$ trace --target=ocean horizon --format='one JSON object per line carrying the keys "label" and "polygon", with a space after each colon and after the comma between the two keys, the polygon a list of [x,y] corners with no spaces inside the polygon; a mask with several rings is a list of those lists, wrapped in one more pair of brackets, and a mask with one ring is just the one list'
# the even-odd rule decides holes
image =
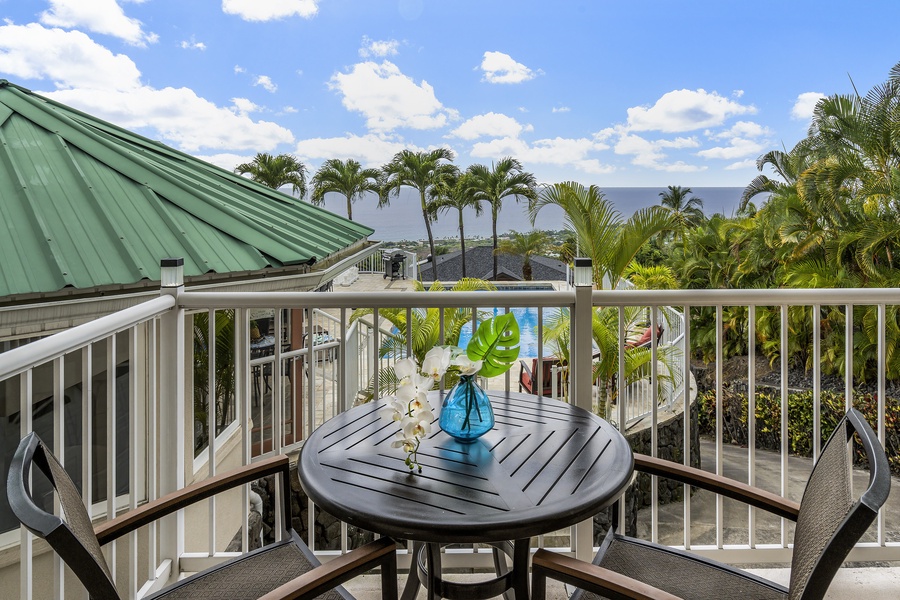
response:
{"label": "ocean horizon", "polygon": [[[377,195],[371,194],[353,204],[353,220],[376,230],[370,239],[390,242],[426,240],[427,236],[422,218],[418,193],[410,188],[403,188],[397,198],[392,198],[388,207],[377,209]],[[527,216],[525,203],[506,200],[498,217],[498,233],[502,234],[512,230],[524,232],[534,229],[551,230],[560,230],[564,228],[564,214],[557,206],[548,206],[542,209],[538,216],[538,221],[533,228]],[[667,191],[665,187],[609,187],[602,190],[625,220],[637,210],[660,203],[659,192]],[[692,196],[702,199],[704,203],[703,210],[707,216],[717,213],[730,217],[736,213],[743,187],[692,187]],[[486,210],[478,217],[471,208],[464,211],[464,231],[467,239],[490,238],[492,234],[490,213]],[[431,226],[435,239],[458,238],[458,214],[454,209],[440,215]],[[346,199],[338,194],[326,194],[324,208],[339,215],[346,216]]]}

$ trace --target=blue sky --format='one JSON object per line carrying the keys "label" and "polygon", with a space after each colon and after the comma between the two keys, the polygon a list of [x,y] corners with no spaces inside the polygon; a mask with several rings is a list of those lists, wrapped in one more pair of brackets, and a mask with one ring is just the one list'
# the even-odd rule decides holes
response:
{"label": "blue sky", "polygon": [[401,149],[451,148],[460,167],[513,155],[542,182],[573,180],[605,186],[744,186],[758,174],[754,160],[767,150],[792,146],[805,135],[812,108],[819,95],[852,92],[851,78],[862,93],[886,79],[890,68],[900,60],[900,2],[888,0],[855,3],[823,1],[586,1],[478,0],[0,0],[0,77],[230,169],[259,152],[294,153],[313,171],[327,158],[355,158],[366,165],[381,166]]}

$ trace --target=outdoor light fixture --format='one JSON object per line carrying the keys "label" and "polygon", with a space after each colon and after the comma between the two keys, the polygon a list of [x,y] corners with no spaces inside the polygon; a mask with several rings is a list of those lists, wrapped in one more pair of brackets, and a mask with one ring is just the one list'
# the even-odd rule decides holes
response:
{"label": "outdoor light fixture", "polygon": [[183,268],[184,262],[183,258],[163,258],[160,263],[161,269],[160,273],[161,281],[161,287],[166,288],[173,288],[183,286]]}
{"label": "outdoor light fixture", "polygon": [[593,277],[592,260],[589,258],[574,258],[574,286],[592,286],[593,282]]}

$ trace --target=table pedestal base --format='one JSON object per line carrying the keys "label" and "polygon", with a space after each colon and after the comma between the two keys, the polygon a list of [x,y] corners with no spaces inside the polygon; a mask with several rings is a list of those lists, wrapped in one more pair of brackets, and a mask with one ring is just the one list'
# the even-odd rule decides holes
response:
{"label": "table pedestal base", "polygon": [[[484,600],[502,595],[508,600],[528,600],[528,561],[530,553],[530,539],[524,539],[513,542],[500,542],[492,543],[496,577],[480,582],[461,583],[444,580],[441,575],[441,548],[447,544],[414,542],[409,575],[400,600],[412,600],[416,597],[420,585],[424,583],[426,587],[428,600],[443,598],[450,600]],[[512,558],[512,569],[508,568],[500,552]]]}

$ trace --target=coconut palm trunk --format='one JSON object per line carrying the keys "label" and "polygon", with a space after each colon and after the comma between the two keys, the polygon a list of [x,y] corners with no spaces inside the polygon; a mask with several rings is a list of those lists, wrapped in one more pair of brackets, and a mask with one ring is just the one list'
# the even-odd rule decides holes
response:
{"label": "coconut palm trunk", "polygon": [[435,245],[431,224],[434,208],[427,196],[438,197],[436,191],[447,186],[447,182],[458,173],[458,169],[452,164],[453,154],[449,149],[439,148],[430,152],[415,152],[404,150],[396,154],[390,162],[383,167],[384,181],[381,198],[379,203],[380,207],[387,205],[391,197],[397,197],[401,187],[411,187],[418,190],[431,256],[434,281],[438,280]]}
{"label": "coconut palm trunk", "polygon": [[503,199],[511,196],[517,201],[523,199],[533,201],[537,196],[535,188],[537,182],[531,173],[524,172],[521,164],[518,160],[507,157],[493,164],[491,170],[483,165],[471,165],[467,171],[467,176],[469,180],[469,189],[477,201],[484,201],[490,204],[491,208],[492,221],[493,279],[496,279],[498,266],[496,255],[498,247],[498,238],[497,223]]}

